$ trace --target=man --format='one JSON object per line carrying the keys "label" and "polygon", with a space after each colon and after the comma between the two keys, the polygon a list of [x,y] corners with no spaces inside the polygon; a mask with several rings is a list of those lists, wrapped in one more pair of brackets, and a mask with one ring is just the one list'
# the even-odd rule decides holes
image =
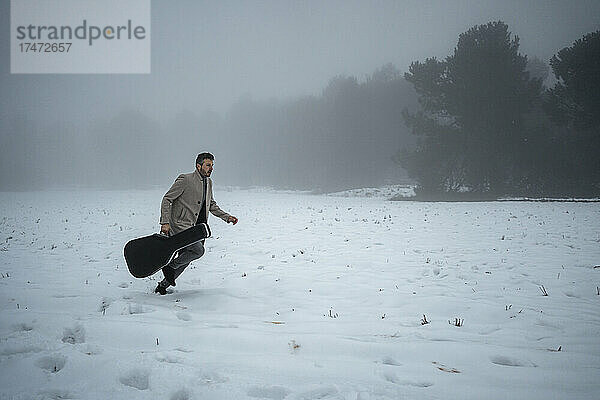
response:
{"label": "man", "polygon": [[[209,153],[202,153],[197,156],[195,172],[179,175],[171,187],[164,196],[161,203],[161,215],[160,219],[161,233],[168,235],[174,235],[197,224],[207,222],[209,211],[226,222],[236,224],[238,219],[220,209],[214,199],[212,191],[212,183],[210,176],[213,170],[214,156]],[[168,286],[176,286],[175,281],[178,277],[192,261],[201,257],[204,253],[204,239],[179,251],[178,256],[162,269],[164,278],[155,289],[155,293],[166,295]]]}

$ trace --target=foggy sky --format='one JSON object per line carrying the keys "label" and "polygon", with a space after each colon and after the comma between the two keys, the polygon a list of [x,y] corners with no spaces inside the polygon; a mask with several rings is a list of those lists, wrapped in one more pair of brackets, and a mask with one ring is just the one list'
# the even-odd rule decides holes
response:
{"label": "foggy sky", "polygon": [[[2,57],[0,68],[0,136],[11,135],[14,125],[4,123],[10,118],[14,120],[26,115],[41,124],[60,124],[80,130],[82,135],[96,121],[114,117],[126,108],[164,121],[180,113],[190,111],[199,115],[210,109],[224,116],[228,109],[244,95],[258,100],[274,98],[281,99],[307,95],[319,95],[335,75],[351,75],[361,79],[389,61],[404,73],[411,62],[433,56],[441,58],[451,54],[460,34],[474,25],[499,20],[506,22],[513,34],[520,36],[521,53],[547,60],[560,49],[571,44],[585,34],[600,28],[600,2],[593,0],[555,1],[492,0],[388,1],[152,1],[152,73],[148,75],[10,75],[9,45],[10,8],[8,0],[1,0],[0,5],[0,50]],[[0,148],[0,157],[17,157],[6,154]]]}

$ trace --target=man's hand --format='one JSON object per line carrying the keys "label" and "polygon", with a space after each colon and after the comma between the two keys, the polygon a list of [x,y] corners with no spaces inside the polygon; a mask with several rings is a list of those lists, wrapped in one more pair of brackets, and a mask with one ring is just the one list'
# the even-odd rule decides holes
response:
{"label": "man's hand", "polygon": [[161,225],[161,233],[168,235],[170,230],[170,225],[167,223]]}
{"label": "man's hand", "polygon": [[233,223],[233,225],[237,224],[238,220],[239,219],[233,216],[229,216],[227,220],[227,223]]}

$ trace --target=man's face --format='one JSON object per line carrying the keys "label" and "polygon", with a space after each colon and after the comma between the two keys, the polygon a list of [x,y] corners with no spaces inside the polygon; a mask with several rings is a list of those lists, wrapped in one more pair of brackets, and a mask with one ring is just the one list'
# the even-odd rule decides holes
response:
{"label": "man's face", "polygon": [[204,159],[202,163],[203,164],[197,164],[197,167],[201,175],[205,176],[206,177],[210,177],[211,173],[212,173],[213,169],[214,162],[212,160],[208,159]]}

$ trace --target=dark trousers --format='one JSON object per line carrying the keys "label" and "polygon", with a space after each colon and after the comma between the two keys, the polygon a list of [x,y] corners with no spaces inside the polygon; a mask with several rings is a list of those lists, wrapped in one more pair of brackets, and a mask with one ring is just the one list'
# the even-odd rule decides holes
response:
{"label": "dark trousers", "polygon": [[[205,251],[204,244],[204,239],[180,250],[175,258],[168,264],[163,268],[169,268],[173,269],[173,280],[177,279],[181,274],[188,266],[191,262],[202,257]],[[167,287],[170,285],[166,278],[159,282],[161,286]]]}

